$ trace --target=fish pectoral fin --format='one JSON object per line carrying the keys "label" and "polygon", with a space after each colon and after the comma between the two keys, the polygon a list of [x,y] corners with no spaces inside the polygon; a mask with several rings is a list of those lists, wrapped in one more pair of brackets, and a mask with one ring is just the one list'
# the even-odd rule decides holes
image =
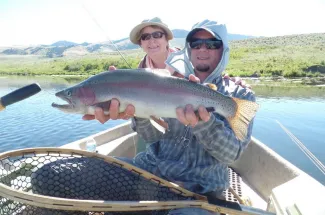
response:
{"label": "fish pectoral fin", "polygon": [[168,130],[168,123],[167,123],[161,119],[154,116],[150,116],[150,121],[153,126],[158,130],[163,133],[167,132],[165,131]]}
{"label": "fish pectoral fin", "polygon": [[254,118],[259,107],[257,103],[250,101],[242,99],[236,98],[232,98],[236,104],[237,106],[236,110],[234,115],[230,117],[226,117],[229,123],[237,138],[242,141],[246,138],[249,124],[253,118]]}

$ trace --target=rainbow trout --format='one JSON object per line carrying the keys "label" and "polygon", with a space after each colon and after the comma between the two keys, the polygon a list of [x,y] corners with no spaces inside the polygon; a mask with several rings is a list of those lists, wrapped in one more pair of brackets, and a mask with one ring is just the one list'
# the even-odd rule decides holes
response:
{"label": "rainbow trout", "polygon": [[188,80],[171,76],[167,70],[133,69],[127,69],[125,70],[117,70],[101,73],[91,77],[76,85],[56,93],[56,96],[66,101],[69,104],[59,104],[53,103],[52,106],[60,110],[68,113],[93,114],[96,107],[105,107],[104,113],[108,115],[108,107],[109,101],[113,98],[119,99],[120,105],[120,111],[124,111],[128,104],[133,104],[135,108],[135,116],[142,118],[150,118],[153,116],[171,118],[177,118],[176,113],[176,108],[183,107],[190,103],[196,111],[200,104],[226,118],[238,139],[243,140],[246,136],[249,123],[255,115],[259,105],[254,102],[226,96],[206,86],[188,81]]}

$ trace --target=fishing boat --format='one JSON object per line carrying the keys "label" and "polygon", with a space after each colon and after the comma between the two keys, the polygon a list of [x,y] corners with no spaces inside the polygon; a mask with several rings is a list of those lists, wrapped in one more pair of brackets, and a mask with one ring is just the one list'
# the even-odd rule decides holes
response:
{"label": "fishing boat", "polygon": [[[224,192],[226,200],[244,204],[280,215],[325,215],[325,210],[324,201],[325,187],[319,182],[301,170],[272,150],[253,136],[247,148],[239,159],[229,167],[229,179],[231,188]],[[136,132],[132,131],[129,121],[71,143],[62,146],[62,148],[85,150],[87,141],[92,138],[96,141],[97,147],[97,153],[104,155],[126,157],[131,158],[144,149],[145,145]]]}
{"label": "fishing boat", "polygon": [[[230,214],[240,215],[249,214],[307,215],[325,215],[324,201],[325,187],[319,182],[301,170],[272,150],[256,138],[252,137],[251,141],[239,159],[228,167],[230,188],[224,192],[227,202],[233,202],[246,207],[229,208]],[[131,121],[127,121],[114,127],[76,141],[60,146],[61,151],[53,149],[28,149],[0,154],[0,214],[8,214],[4,208],[8,208],[16,214],[20,214],[25,210],[38,214],[34,208],[29,209],[30,205],[42,208],[52,208],[59,209],[72,207],[91,211],[95,206],[107,209],[108,205],[101,202],[87,201],[81,202],[77,200],[38,196],[31,193],[31,175],[42,165],[46,164],[43,158],[48,157],[50,152],[57,157],[61,153],[66,154],[84,151],[84,155],[91,157],[98,153],[98,158],[110,161],[110,157],[115,156],[132,158],[138,153],[145,150],[145,144],[138,134],[131,129]],[[0,104],[3,110],[5,106],[15,103],[40,91],[38,85],[31,85],[14,92],[5,97],[0,98]],[[95,140],[97,153],[86,152],[87,140]],[[112,202],[109,207],[115,206],[124,211],[126,204],[132,208],[132,203],[119,204]],[[172,208],[184,202],[173,202],[168,207]],[[136,201],[132,210],[137,207],[145,207]],[[155,208],[164,207],[155,201]],[[223,205],[222,210],[227,212],[227,205]],[[143,203],[152,208],[153,203]],[[200,202],[197,206],[204,206],[204,202]],[[27,162],[29,158],[33,162]],[[12,159],[7,160],[11,155]],[[206,207],[215,207],[210,205]]]}

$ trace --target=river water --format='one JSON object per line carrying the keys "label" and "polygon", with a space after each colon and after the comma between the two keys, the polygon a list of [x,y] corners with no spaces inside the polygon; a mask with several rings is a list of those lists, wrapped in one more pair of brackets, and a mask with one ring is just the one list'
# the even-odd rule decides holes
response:
{"label": "river water", "polygon": [[[285,131],[289,132],[293,135],[302,143],[325,165],[325,142],[324,138],[325,128],[325,88],[317,87],[310,88],[292,87],[285,86],[281,87],[254,86],[254,90],[256,94],[257,101],[261,106],[256,116],[253,132],[253,136],[257,138],[286,159],[325,185],[325,176],[301,150],[296,143]],[[43,91],[30,98],[10,106],[5,110],[0,113],[0,152],[17,149],[31,147],[51,147],[60,146],[117,125],[124,122],[123,120],[113,121],[109,121],[103,125],[96,121],[83,121],[80,115],[66,114],[51,107],[52,102],[63,102],[56,98],[54,93],[77,82],[68,78],[63,78],[43,77],[39,78],[31,77],[0,77],[0,97],[18,88],[34,82],[40,83]]]}

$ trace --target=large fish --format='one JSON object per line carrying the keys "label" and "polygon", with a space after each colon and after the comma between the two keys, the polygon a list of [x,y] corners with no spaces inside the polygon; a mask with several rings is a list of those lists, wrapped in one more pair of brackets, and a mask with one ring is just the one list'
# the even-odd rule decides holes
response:
{"label": "large fish", "polygon": [[192,104],[196,111],[199,105],[202,105],[209,109],[214,111],[226,118],[238,139],[242,140],[246,137],[248,125],[255,115],[258,108],[258,104],[254,102],[226,96],[206,86],[188,81],[188,80],[171,76],[167,70],[133,69],[128,70],[117,70],[106,72],[93,76],[82,82],[76,85],[56,93],[56,96],[64,100],[69,103],[61,105],[53,103],[52,106],[68,113],[93,114],[96,106],[107,107],[105,113],[108,114],[107,109],[109,102],[112,98],[118,99],[120,103],[120,111],[124,111],[128,104],[133,104],[135,108],[135,116],[143,118],[149,118],[153,116],[171,118],[177,118],[176,113],[176,108],[180,107],[184,107],[188,104]]}

